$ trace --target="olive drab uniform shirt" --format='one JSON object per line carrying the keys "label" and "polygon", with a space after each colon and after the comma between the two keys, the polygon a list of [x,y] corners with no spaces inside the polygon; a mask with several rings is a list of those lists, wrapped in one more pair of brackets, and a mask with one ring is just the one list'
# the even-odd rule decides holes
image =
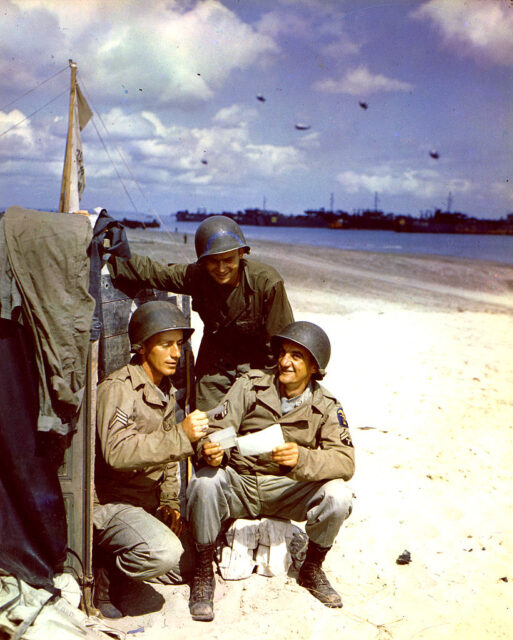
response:
{"label": "olive drab uniform shirt", "polygon": [[274,268],[253,260],[241,259],[241,276],[239,284],[234,288],[218,285],[208,273],[201,263],[165,265],[142,256],[134,255],[129,261],[111,260],[109,267],[117,286],[134,283],[192,296],[192,309],[196,310],[205,326],[195,368],[196,379],[197,408],[204,410],[210,409],[217,405],[239,375],[253,368],[263,368],[271,365],[273,361],[269,338],[294,321],[282,278]]}
{"label": "olive drab uniform shirt", "polygon": [[252,370],[238,379],[226,396],[223,409],[224,417],[212,423],[213,428],[234,427],[238,436],[248,435],[278,422],[281,426],[285,442],[296,442],[299,446],[299,456],[297,464],[292,468],[272,462],[270,453],[254,456],[242,456],[235,447],[225,451],[226,464],[242,475],[285,475],[297,481],[320,481],[340,478],[348,481],[354,473],[354,449],[343,409],[334,396],[316,382],[312,381],[312,397],[282,416],[276,369],[264,371]]}
{"label": "olive drab uniform shirt", "polygon": [[96,500],[101,504],[112,502],[122,502],[142,507],[151,513],[161,504],[167,504],[179,511],[177,467],[177,462],[191,455],[194,451],[182,427],[175,422],[174,388],[170,386],[168,398],[150,379],[140,364],[129,364],[108,375],[97,388],[97,431],[98,441],[95,474]]}

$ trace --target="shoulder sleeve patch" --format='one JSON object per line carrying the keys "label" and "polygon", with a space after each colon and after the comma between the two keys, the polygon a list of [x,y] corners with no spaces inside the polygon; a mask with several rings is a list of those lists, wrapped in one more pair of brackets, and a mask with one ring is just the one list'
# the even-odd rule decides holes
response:
{"label": "shoulder sleeve patch", "polygon": [[348,427],[347,419],[346,418],[343,410],[340,406],[337,410],[337,417],[339,424],[342,428],[347,429]]}
{"label": "shoulder sleeve patch", "polygon": [[350,447],[354,447],[348,427],[348,423],[343,410],[340,406],[337,410],[337,417],[339,425],[341,429],[340,433],[340,437],[341,443],[345,446]]}

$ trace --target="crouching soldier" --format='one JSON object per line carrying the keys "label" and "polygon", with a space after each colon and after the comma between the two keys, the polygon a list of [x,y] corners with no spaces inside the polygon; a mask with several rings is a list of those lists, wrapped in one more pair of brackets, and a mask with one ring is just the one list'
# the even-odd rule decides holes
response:
{"label": "crouching soldier", "polygon": [[187,494],[187,517],[191,526],[196,549],[196,567],[191,589],[189,606],[193,620],[213,620],[213,598],[215,583],[212,563],[216,539],[224,522],[230,518],[278,517],[306,522],[305,528],[309,541],[306,557],[297,581],[329,608],[342,608],[341,598],[329,582],[321,566],[342,524],[352,511],[352,495],[345,482],[352,477],[354,470],[354,451],[343,409],[334,397],[316,381],[324,376],[330,353],[329,339],[321,328],[309,322],[294,322],[272,338],[272,347],[277,359],[277,368],[269,370],[252,370],[237,380],[225,397],[224,416],[213,425],[217,428],[233,427],[239,436],[254,433],[276,423],[281,425],[284,442],[267,454],[243,456],[237,446],[223,451],[218,443],[204,440],[199,446],[204,465],[190,481]]}
{"label": "crouching soldier", "polygon": [[184,565],[187,561],[180,538],[183,528],[178,497],[177,462],[194,453],[191,444],[203,436],[209,422],[205,413],[196,410],[179,423],[175,423],[174,392],[170,377],[175,373],[183,344],[192,333],[182,312],[170,301],[151,301],[140,306],[132,315],[129,325],[129,336],[134,356],[129,364],[109,375],[98,387],[97,402],[97,450],[95,480],[94,532],[95,546],[95,604],[105,617],[119,617],[123,614],[111,603],[110,586],[114,576],[141,581],[167,575],[171,581],[181,582]]}

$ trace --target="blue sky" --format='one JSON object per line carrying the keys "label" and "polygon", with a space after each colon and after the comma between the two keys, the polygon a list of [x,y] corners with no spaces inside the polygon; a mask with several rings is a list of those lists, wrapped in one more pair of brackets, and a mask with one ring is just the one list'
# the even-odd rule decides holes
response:
{"label": "blue sky", "polygon": [[[513,4],[508,0],[429,0],[425,1],[315,0],[171,0],[162,1],[116,0],[0,0],[0,206],[57,207],[67,124],[69,57],[79,64],[79,80],[95,112],[95,124],[110,154],[105,149],[92,122],[82,132],[87,180],[81,206],[168,214],[179,209],[220,211],[262,206],[288,213],[302,213],[306,208],[329,207],[331,193],[336,207],[347,211],[374,206],[374,192],[383,211],[414,214],[446,205],[451,192],[453,209],[475,216],[497,218],[513,211],[512,143],[513,65]],[[309,124],[309,130],[297,131],[295,123]],[[432,159],[429,150],[437,150],[439,159]],[[61,70],[53,79],[26,93]]]}

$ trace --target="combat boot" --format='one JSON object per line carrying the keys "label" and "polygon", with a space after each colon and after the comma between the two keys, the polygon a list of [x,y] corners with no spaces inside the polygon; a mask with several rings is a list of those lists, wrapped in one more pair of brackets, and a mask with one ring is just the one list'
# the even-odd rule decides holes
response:
{"label": "combat boot", "polygon": [[215,543],[204,545],[196,544],[196,564],[192,581],[189,603],[190,612],[193,620],[202,621],[211,621],[214,619],[213,600],[215,585],[215,579],[213,567],[213,563]]}
{"label": "combat boot", "polygon": [[330,608],[340,608],[343,606],[341,597],[331,585],[321,567],[327,553],[332,547],[321,547],[309,539],[308,547],[305,559],[298,576],[298,583],[309,591],[312,595],[318,599],[326,606]]}
{"label": "combat boot", "polygon": [[111,590],[112,574],[116,571],[112,568],[104,565],[94,566],[94,577],[95,581],[93,602],[94,606],[98,609],[104,618],[115,619],[123,617],[123,613],[111,602]]}

